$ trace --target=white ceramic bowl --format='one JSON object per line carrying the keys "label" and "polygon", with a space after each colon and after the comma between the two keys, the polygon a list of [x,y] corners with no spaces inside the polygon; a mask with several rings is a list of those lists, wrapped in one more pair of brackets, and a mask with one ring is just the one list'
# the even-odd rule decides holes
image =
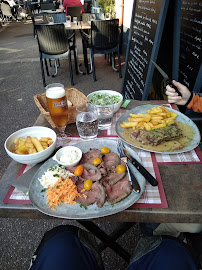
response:
{"label": "white ceramic bowl", "polygon": [[[62,165],[67,168],[68,167],[72,167],[77,165],[81,159],[82,157],[82,152],[78,147],[72,146],[65,146],[57,151],[53,158],[56,161],[61,165]],[[68,159],[67,161],[63,162],[60,160],[63,155]]]}
{"label": "white ceramic bowl", "polygon": [[117,96],[121,98],[121,99],[118,103],[114,104],[114,113],[118,111],[122,104],[123,100],[123,98],[122,94],[116,91],[112,90],[99,90],[95,91],[91,93],[86,97],[88,98],[89,100],[91,96],[96,93],[99,94],[97,93],[104,94],[109,94],[113,96]]}
{"label": "white ceramic bowl", "polygon": [[[41,162],[48,158],[53,152],[55,150],[56,142],[56,134],[52,129],[45,127],[37,126],[33,126],[35,127],[30,127],[19,130],[10,135],[6,140],[4,144],[4,147],[7,153],[11,158],[20,163],[25,164],[36,164]],[[12,150],[14,150],[14,140],[17,138],[26,138],[27,136],[36,137],[39,139],[42,137],[50,137],[53,141],[52,145],[40,152],[32,154],[24,155],[23,155],[12,153]]]}

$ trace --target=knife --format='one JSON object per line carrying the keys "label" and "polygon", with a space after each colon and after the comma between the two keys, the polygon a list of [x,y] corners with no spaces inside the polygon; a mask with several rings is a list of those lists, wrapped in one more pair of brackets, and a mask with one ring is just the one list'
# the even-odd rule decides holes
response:
{"label": "knife", "polygon": [[158,185],[158,181],[141,165],[135,158],[134,159],[124,147],[123,150],[126,156],[135,167],[145,178],[152,186],[156,186]]}
{"label": "knife", "polygon": [[[123,145],[120,139],[119,141],[118,139],[117,148],[121,158],[124,162],[126,165],[126,166],[128,173],[129,179],[132,184],[133,190],[136,193],[140,193],[141,189],[139,184],[136,178],[136,177],[131,169],[128,165],[130,161],[128,160],[124,154],[123,149]],[[129,161],[128,163],[127,165],[127,161]]]}
{"label": "knife", "polygon": [[177,92],[179,96],[183,96],[182,95],[176,86],[174,85],[173,84],[171,80],[167,74],[153,61],[151,61],[154,65],[164,78],[165,80],[166,85],[168,85],[173,88],[174,88],[176,92]]}
{"label": "knife", "polygon": [[[132,184],[134,192],[136,193],[140,193],[140,189],[141,190],[138,182],[135,176],[131,170],[127,163],[126,162],[126,167],[128,171],[129,178]],[[129,163],[130,161],[128,158],[127,162]]]}

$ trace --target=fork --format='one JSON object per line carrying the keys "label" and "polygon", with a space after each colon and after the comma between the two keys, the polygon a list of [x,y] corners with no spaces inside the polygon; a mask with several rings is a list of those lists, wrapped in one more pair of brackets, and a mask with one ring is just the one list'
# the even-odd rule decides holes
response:
{"label": "fork", "polygon": [[[117,142],[117,149],[119,153],[120,157],[126,164],[127,172],[128,170],[129,180],[131,181],[133,188],[134,192],[136,193],[140,193],[140,187],[138,182],[135,176],[130,168],[127,163],[131,163],[130,162],[125,155],[123,151],[123,142],[119,139]],[[122,159],[125,158],[125,160]]]}

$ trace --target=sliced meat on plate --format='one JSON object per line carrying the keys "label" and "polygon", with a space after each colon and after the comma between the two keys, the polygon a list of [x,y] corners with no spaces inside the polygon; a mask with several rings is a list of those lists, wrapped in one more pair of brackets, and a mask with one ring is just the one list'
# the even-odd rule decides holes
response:
{"label": "sliced meat on plate", "polygon": [[118,154],[114,153],[115,152],[110,152],[110,153],[103,155],[102,160],[102,164],[100,165],[108,170],[111,170],[116,168],[118,164],[119,165],[121,164],[121,160]]}
{"label": "sliced meat on plate", "polygon": [[102,177],[100,170],[95,166],[87,163],[86,164],[82,164],[84,168],[84,170],[81,176],[81,178],[87,180],[87,179],[91,179],[93,181],[97,181],[101,179]]}
{"label": "sliced meat on plate", "polygon": [[[106,197],[105,191],[103,186],[97,182],[93,183],[91,190],[86,190],[79,194],[84,194],[84,196],[78,197],[76,200],[77,203],[82,204],[86,206],[88,206],[95,203],[96,201],[97,206],[100,208],[104,205],[105,201],[105,197]],[[82,190],[83,190],[83,183],[80,182],[79,186],[78,184],[77,186],[78,192]]]}
{"label": "sliced meat on plate", "polygon": [[92,164],[92,163],[95,158],[100,158],[101,160],[102,154],[101,156],[101,151],[98,149],[90,149],[87,153],[83,154],[82,159],[81,158],[80,164],[82,164],[87,163]]}
{"label": "sliced meat on plate", "polygon": [[102,167],[98,167],[99,171],[100,170],[102,177],[106,176],[107,174],[107,170],[106,169]]}
{"label": "sliced meat on plate", "polygon": [[129,196],[132,190],[132,187],[128,177],[128,175],[126,175],[123,179],[119,181],[115,184],[113,186],[107,185],[105,190],[107,197],[107,202],[111,204],[114,204],[124,199]]}
{"label": "sliced meat on plate", "polygon": [[122,179],[126,174],[126,172],[120,173],[114,172],[112,172],[110,173],[104,177],[101,179],[103,180],[101,180],[104,185],[106,184],[104,183],[110,184],[108,185],[113,185]]}

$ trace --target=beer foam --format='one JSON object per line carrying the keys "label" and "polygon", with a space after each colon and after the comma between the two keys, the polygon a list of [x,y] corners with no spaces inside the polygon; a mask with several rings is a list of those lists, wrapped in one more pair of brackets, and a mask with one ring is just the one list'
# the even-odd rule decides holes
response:
{"label": "beer foam", "polygon": [[50,99],[56,99],[61,98],[65,96],[65,89],[61,87],[51,87],[53,88],[48,88],[46,91],[46,97]]}

